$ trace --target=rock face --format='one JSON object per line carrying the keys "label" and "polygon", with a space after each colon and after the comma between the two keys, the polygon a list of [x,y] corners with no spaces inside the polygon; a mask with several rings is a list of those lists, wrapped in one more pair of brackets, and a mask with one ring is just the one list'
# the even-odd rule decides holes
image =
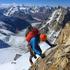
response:
{"label": "rock face", "polygon": [[[67,13],[67,10],[64,8],[57,9],[52,13],[51,17],[49,17],[49,20],[42,22],[42,25],[41,24],[39,25],[40,26],[40,31],[41,31],[41,33],[47,33],[48,31],[55,30],[55,31],[58,31],[62,27],[63,24],[65,24],[63,22],[66,19],[64,18]],[[41,27],[42,26],[42,27]]]}
{"label": "rock face", "polygon": [[46,57],[44,59],[38,58],[35,63],[35,64],[31,66],[29,70],[70,70],[70,24],[69,23],[65,25],[67,26],[64,27],[64,29],[62,29],[61,33],[59,35],[58,39],[56,40],[57,46],[46,51],[45,53]]}

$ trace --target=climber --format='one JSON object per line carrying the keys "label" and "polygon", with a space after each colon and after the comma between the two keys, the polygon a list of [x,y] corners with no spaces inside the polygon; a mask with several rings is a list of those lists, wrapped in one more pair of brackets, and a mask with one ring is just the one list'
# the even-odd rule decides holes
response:
{"label": "climber", "polygon": [[32,59],[32,57],[37,58],[36,55],[37,54],[42,58],[46,57],[45,56],[45,54],[42,54],[42,51],[39,45],[38,45],[41,39],[41,41],[44,41],[52,47],[56,45],[50,43],[47,39],[47,38],[46,34],[40,34],[38,29],[34,27],[33,27],[30,25],[27,29],[25,36],[26,36],[26,40],[28,43],[30,54],[30,63],[33,64]]}
{"label": "climber", "polygon": [[32,57],[37,58],[36,55],[36,54],[40,56],[42,58],[46,57],[44,56],[46,55],[42,54],[42,51],[39,45],[38,46],[39,40],[39,32],[37,28],[30,26],[29,26],[26,32],[26,36],[25,34],[26,38],[26,40],[28,43],[30,54],[30,59],[29,60],[31,64],[33,64],[32,59]]}

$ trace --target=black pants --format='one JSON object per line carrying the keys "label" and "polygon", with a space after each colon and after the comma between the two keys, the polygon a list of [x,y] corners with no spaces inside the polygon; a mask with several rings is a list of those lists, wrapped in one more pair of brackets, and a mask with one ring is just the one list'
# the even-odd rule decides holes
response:
{"label": "black pants", "polygon": [[30,56],[29,60],[32,66],[33,62],[32,59],[34,56],[35,60],[37,58],[35,53],[33,52],[31,47],[29,45]]}
{"label": "black pants", "polygon": [[34,56],[35,60],[37,58],[36,55],[30,55],[30,56],[29,60],[32,66],[33,62],[32,59]]}
{"label": "black pants", "polygon": [[[35,60],[37,58],[35,53],[33,52],[31,48],[29,48],[30,52],[30,56],[29,60],[32,66],[33,62],[32,59],[34,56]],[[42,60],[45,56],[45,54],[41,54],[40,58],[41,56]]]}

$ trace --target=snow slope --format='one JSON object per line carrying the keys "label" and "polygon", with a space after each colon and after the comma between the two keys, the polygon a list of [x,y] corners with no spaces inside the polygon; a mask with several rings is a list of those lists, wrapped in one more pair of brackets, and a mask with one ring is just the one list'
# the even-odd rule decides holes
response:
{"label": "snow slope", "polygon": [[[5,69],[10,70],[8,69],[15,70],[28,70],[29,66],[30,68],[29,57],[30,55],[28,51],[28,53],[24,53],[24,51],[27,51],[27,46],[26,48],[27,44],[24,37],[19,35],[15,35],[17,36],[10,36],[8,42],[6,39],[6,37],[3,37],[4,41],[7,43],[11,45],[11,47],[2,49],[0,49],[0,61],[1,59],[0,64],[0,69],[3,70],[7,70]],[[42,42],[39,44],[43,52],[50,47],[50,46],[45,43],[46,42]],[[50,41],[52,37],[53,39],[52,43],[54,41],[55,41],[54,35],[57,37],[59,33],[60,32],[55,33],[57,32],[51,31],[51,35],[49,32],[49,36],[48,34],[49,38]],[[10,63],[14,61],[13,60],[16,54],[21,54],[22,55],[16,62],[16,64],[12,64]],[[34,58],[33,61],[35,62]],[[3,36],[3,35],[2,34],[2,36]],[[23,45],[23,46],[22,47],[22,45]],[[21,48],[22,48],[22,49],[21,50]],[[38,55],[38,57],[39,57],[39,56]],[[5,41],[5,40],[6,40],[6,41]]]}
{"label": "snow slope", "polygon": [[0,69],[3,70],[16,70],[15,65],[10,63],[8,63],[0,65]]}
{"label": "snow slope", "polygon": [[[13,35],[12,37],[9,38],[11,38],[9,43],[11,44],[11,47],[8,48],[5,48],[5,49],[0,49],[0,55],[1,57],[0,58],[1,61],[0,61],[0,69],[3,70],[7,69],[7,70],[12,69],[12,70],[28,70],[29,67],[30,67],[30,63],[29,63],[29,56],[30,56],[29,52],[28,53],[24,53],[25,48],[24,50],[19,49],[22,48],[26,46],[20,47],[18,45],[20,45],[23,42],[24,44],[23,45],[26,45],[24,40],[24,42],[22,41],[23,39],[22,36],[21,37],[20,36],[16,36],[14,37]],[[39,45],[40,45],[41,48],[43,52],[51,46],[47,45],[45,42],[41,42]],[[13,60],[16,54],[21,54],[22,56],[19,59],[17,59],[16,64],[11,64],[11,62],[13,62]],[[55,36],[58,36],[59,33],[58,31],[57,33],[53,34],[53,30],[52,33],[49,35],[50,37],[55,35]],[[35,59],[32,60],[35,62]],[[55,41],[55,38],[53,39]],[[13,45],[13,43],[16,45]],[[37,55],[38,57],[40,57]],[[14,46],[12,47],[12,46]],[[8,66],[10,66],[8,67]],[[4,51],[4,52],[3,52]],[[10,68],[9,68],[10,67]]]}
{"label": "snow slope", "polygon": [[[13,60],[7,63],[7,62],[5,64],[0,65],[0,68],[1,70],[28,70],[30,66],[30,63],[29,63],[29,56],[30,56],[29,52],[24,54],[23,52],[22,56],[16,61],[16,64],[11,64],[12,61],[14,61]],[[40,46],[43,52],[51,46],[47,45],[44,41],[43,43],[40,43]],[[9,57],[12,58],[12,54],[9,53],[12,52],[12,50],[11,51],[10,50],[8,51],[5,50],[4,54],[9,55],[9,57],[7,57],[5,59],[8,58],[9,59]],[[33,58],[34,62],[36,61]],[[3,56],[4,58],[5,56]],[[14,51],[13,51],[14,54]],[[1,50],[0,50],[1,51]],[[10,54],[10,55],[9,54]],[[13,55],[14,56],[14,55]],[[39,57],[39,56],[38,56]],[[3,59],[2,59],[3,60]]]}

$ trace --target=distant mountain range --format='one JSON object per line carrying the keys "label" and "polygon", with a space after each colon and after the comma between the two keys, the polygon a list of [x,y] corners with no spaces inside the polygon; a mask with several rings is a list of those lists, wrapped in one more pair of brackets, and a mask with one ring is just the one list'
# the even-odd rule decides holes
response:
{"label": "distant mountain range", "polygon": [[[38,29],[39,27],[40,33],[53,33],[51,38],[49,38],[49,40],[51,39],[53,40],[54,31],[56,33],[58,31],[66,24],[66,22],[70,21],[70,8],[68,7],[69,8],[57,7],[46,7],[48,6],[42,7],[34,7],[22,6],[24,5],[19,6],[15,5],[16,6],[12,5],[10,7],[10,5],[6,7],[0,7],[0,40],[3,40],[1,41],[0,42],[0,46],[2,42],[3,44],[5,44],[7,46],[6,44],[9,44],[11,46],[16,46],[20,47],[18,46],[24,45],[24,48],[26,46],[25,39],[24,35],[27,27],[31,24],[37,27]],[[5,43],[3,43],[4,41]],[[24,44],[23,43],[24,41]],[[18,45],[17,44],[18,42]]]}
{"label": "distant mountain range", "polygon": [[[32,23],[39,22],[43,20],[49,19],[48,18],[48,16],[52,13],[52,9],[51,9],[47,7],[48,8],[44,7],[30,7],[22,5],[21,6],[15,5],[8,5],[7,7],[1,6],[0,9],[0,28],[4,28],[15,33],[17,31],[23,30],[25,28]],[[2,24],[3,22],[3,26]]]}
{"label": "distant mountain range", "polygon": [[[19,31],[24,29],[29,25],[32,23],[39,22],[41,22],[45,20],[45,21],[49,20],[49,17],[51,17],[52,13],[56,10],[62,7],[58,6],[60,7],[53,7],[45,6],[41,7],[37,6],[39,7],[31,6],[27,6],[21,5],[13,4],[11,5],[3,5],[5,6],[1,5],[0,8],[0,27],[2,28],[6,28],[6,29],[11,31],[14,32]],[[64,16],[67,16],[64,18],[68,18],[63,21],[65,22],[69,19],[70,11],[70,7],[69,7],[67,8],[66,9],[68,13]],[[1,26],[1,22],[4,23],[3,26]]]}

